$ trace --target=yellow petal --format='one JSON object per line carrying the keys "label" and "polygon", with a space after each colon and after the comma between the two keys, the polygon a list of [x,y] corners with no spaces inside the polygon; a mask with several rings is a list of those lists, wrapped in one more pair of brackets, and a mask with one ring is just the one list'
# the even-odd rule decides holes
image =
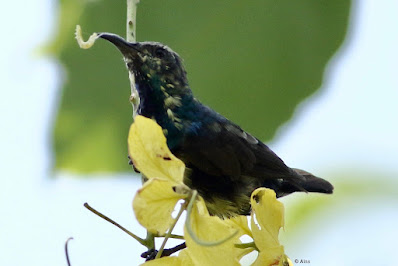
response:
{"label": "yellow petal", "polygon": [[138,190],[133,201],[133,207],[135,215],[139,223],[152,233],[163,235],[170,227],[174,220],[171,215],[174,210],[176,203],[181,199],[186,198],[186,194],[181,194],[174,192],[173,187],[174,183],[168,180],[160,179],[151,179],[146,182],[141,189]]}
{"label": "yellow petal", "polygon": [[[194,265],[240,265],[238,258],[240,254],[238,249],[234,247],[234,243],[240,243],[238,235],[220,245],[208,247],[197,244],[190,236],[187,231],[186,226],[184,229],[184,236],[187,246],[186,254],[190,257]],[[236,232],[236,228],[229,223],[217,217],[211,216],[207,212],[204,201],[201,199],[195,203],[191,215],[191,227],[195,235],[201,240],[209,242],[215,242],[226,238]]]}
{"label": "yellow petal", "polygon": [[163,266],[195,266],[190,257],[187,253],[187,249],[183,249],[185,250],[180,251],[178,257],[174,256],[168,257],[164,257],[146,262],[140,265],[151,266],[158,266],[156,265]]}
{"label": "yellow petal", "polygon": [[177,257],[173,256],[169,257],[164,257],[146,262],[140,265],[151,266],[181,266],[183,265],[181,259]]}
{"label": "yellow petal", "polygon": [[193,266],[195,265],[192,260],[187,249],[187,248],[183,250],[178,254],[178,258],[181,260],[182,264],[180,265],[187,266]]}
{"label": "yellow petal", "polygon": [[256,250],[254,249],[256,248],[250,247],[248,248],[242,249],[238,248],[237,250],[237,254],[236,256],[239,261],[245,256],[250,253]]}
{"label": "yellow petal", "polygon": [[[244,235],[248,235],[249,237],[253,238],[252,233],[248,225],[248,220],[247,216],[237,216],[224,221],[231,223],[233,227],[239,230],[238,238]],[[249,247],[245,248],[237,248],[237,259],[239,260],[244,256],[255,250],[255,248],[253,247]]]}
{"label": "yellow petal", "polygon": [[284,266],[289,265],[287,261],[287,258],[285,254],[284,256],[284,250],[283,246],[278,246],[280,247],[270,248],[266,250],[268,251],[263,251],[259,252],[259,254],[256,260],[253,264],[253,266],[280,266]]}
{"label": "yellow petal", "polygon": [[253,238],[252,233],[248,225],[248,221],[247,216],[237,216],[225,221],[231,222],[236,228],[240,230],[240,236],[245,235],[247,235]]}
{"label": "yellow petal", "polygon": [[161,178],[171,180],[178,183],[182,183],[185,166],[184,163],[174,156],[170,151],[166,143],[166,139],[161,128],[157,123],[150,119],[142,116],[136,116],[133,124],[131,125],[128,138],[128,144],[129,154],[134,163],[135,167],[141,171],[147,178]]}
{"label": "yellow petal", "polygon": [[[251,227],[255,244],[259,248],[260,252],[268,249],[277,247],[281,244],[279,244],[278,236],[280,228],[284,226],[284,207],[282,203],[276,200],[276,196],[274,191],[270,189],[262,188],[258,188],[253,192],[251,197],[252,215]],[[257,220],[258,225],[256,224],[255,220]]]}

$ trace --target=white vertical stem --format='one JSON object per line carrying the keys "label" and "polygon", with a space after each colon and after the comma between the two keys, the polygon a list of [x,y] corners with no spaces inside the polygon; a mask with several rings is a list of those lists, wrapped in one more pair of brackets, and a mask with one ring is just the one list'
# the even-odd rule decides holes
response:
{"label": "white vertical stem", "polygon": [[[126,35],[126,40],[129,42],[136,42],[136,23],[137,5],[140,0],[127,0],[127,12]],[[129,77],[131,89],[131,94],[129,100],[132,105],[133,109],[133,120],[136,115],[140,101],[138,93],[135,86],[135,77],[129,71]],[[150,244],[153,249],[155,248],[154,236],[151,232],[147,231],[147,236],[146,241]],[[144,184],[145,176],[141,173],[142,182]]]}
{"label": "white vertical stem", "polygon": [[[136,42],[136,21],[137,5],[139,2],[139,0],[127,0],[127,14],[126,35],[126,40],[129,42]],[[138,93],[135,86],[135,80],[134,76],[129,73],[129,77],[131,89],[131,94],[129,99],[133,107],[133,119],[135,116],[140,102]]]}
{"label": "white vertical stem", "polygon": [[136,21],[137,5],[139,2],[139,0],[127,0],[127,16],[126,35],[126,40],[129,42],[135,42],[136,40]]}

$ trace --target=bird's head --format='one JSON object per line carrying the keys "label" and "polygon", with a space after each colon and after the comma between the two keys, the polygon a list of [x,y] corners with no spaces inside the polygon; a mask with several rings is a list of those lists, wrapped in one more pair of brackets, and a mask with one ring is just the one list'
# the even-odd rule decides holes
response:
{"label": "bird's head", "polygon": [[165,98],[171,97],[179,97],[190,92],[186,75],[186,72],[181,59],[178,54],[173,51],[168,47],[160,43],[154,42],[141,42],[131,43],[126,41],[118,35],[107,33],[102,33],[98,36],[107,40],[114,44],[121,51],[130,74],[135,76],[136,82],[139,88],[137,88],[140,94],[141,94],[142,87],[150,87],[153,94],[164,94]]}

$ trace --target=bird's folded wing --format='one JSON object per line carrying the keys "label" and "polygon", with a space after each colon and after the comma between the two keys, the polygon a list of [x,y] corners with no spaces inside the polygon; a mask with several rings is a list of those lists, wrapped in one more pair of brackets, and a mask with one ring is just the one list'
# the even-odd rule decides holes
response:
{"label": "bird's folded wing", "polygon": [[280,175],[284,175],[289,172],[289,169],[278,156],[274,153],[264,144],[234,124],[222,124],[219,130],[212,130],[212,127],[206,128],[199,134],[186,134],[182,148],[183,153],[180,155],[186,163],[188,167],[192,166],[210,175],[219,176],[228,176],[234,179],[244,175],[258,176],[260,178],[269,178],[269,174],[275,174],[275,178],[279,178]]}

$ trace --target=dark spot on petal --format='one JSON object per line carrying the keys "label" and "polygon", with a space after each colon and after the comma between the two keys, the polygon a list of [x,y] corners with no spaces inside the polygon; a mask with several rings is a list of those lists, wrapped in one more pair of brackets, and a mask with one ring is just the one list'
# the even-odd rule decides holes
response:
{"label": "dark spot on petal", "polygon": [[254,201],[255,199],[256,203],[259,203],[260,199],[261,198],[257,195],[253,195],[252,199],[253,198]]}
{"label": "dark spot on petal", "polygon": [[264,191],[259,191],[254,195],[252,197],[254,201],[255,199],[256,203],[260,203],[260,200],[263,195],[264,195]]}

